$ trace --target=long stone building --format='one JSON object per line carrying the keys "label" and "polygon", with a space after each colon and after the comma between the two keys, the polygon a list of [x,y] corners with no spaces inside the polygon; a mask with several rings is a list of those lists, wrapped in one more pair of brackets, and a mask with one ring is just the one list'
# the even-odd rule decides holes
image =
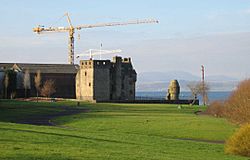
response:
{"label": "long stone building", "polygon": [[[52,95],[53,97],[68,98],[75,98],[75,77],[78,69],[78,65],[62,64],[38,64],[18,63],[1,63],[0,66],[0,82],[1,88],[5,88],[4,87],[3,82],[4,76],[4,72],[7,70],[12,70],[16,73],[15,76],[16,81],[15,88],[16,89],[8,89],[8,94],[7,92],[8,97],[11,97],[11,94],[15,93],[15,97],[19,98],[25,96],[25,94],[23,82],[24,75],[26,70],[28,70],[29,74],[29,78],[30,84],[28,87],[28,96],[31,97],[35,97],[36,95],[36,90],[34,80],[35,75],[39,70],[41,73],[41,79],[42,85],[47,79],[52,79],[55,83],[56,92]],[[5,91],[2,89],[2,93]]]}
{"label": "long stone building", "polygon": [[34,81],[34,77],[38,70],[41,72],[42,82],[43,84],[46,80],[51,79],[55,81],[56,92],[51,96],[61,98],[76,98],[81,100],[98,101],[125,100],[135,100],[135,94],[136,72],[133,68],[132,63],[130,58],[113,57],[113,61],[107,60],[84,60],[80,61],[80,65],[60,64],[39,64],[17,63],[0,63],[0,98],[3,98],[5,94],[4,78],[6,70],[11,70],[15,72],[15,89],[8,89],[7,94],[9,99],[15,91],[15,97],[24,97],[23,77],[26,70],[30,71],[29,72],[30,80],[30,84],[28,88],[28,96],[32,97],[36,97],[36,91]]}

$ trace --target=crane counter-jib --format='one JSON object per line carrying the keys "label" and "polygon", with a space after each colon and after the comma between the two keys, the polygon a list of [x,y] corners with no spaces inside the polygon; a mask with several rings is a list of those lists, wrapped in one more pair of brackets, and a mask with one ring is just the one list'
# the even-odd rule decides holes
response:
{"label": "crane counter-jib", "polygon": [[39,33],[44,32],[68,32],[70,29],[70,27],[51,27],[47,28],[41,27],[35,27],[37,28],[33,28],[33,32]]}

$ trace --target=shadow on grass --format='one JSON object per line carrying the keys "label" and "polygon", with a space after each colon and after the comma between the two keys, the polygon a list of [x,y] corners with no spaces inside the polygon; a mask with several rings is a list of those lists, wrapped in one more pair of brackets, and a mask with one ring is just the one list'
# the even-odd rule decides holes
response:
{"label": "shadow on grass", "polygon": [[110,140],[98,138],[93,138],[82,136],[66,134],[56,133],[51,133],[39,131],[27,130],[21,129],[5,128],[0,128],[0,130],[5,131],[10,131],[21,132],[37,134],[51,136],[57,136],[61,137],[74,138],[88,140],[97,141],[113,143],[125,144],[134,145],[138,145],[137,143],[125,142],[124,141]]}
{"label": "shadow on grass", "polygon": [[67,106],[62,103],[53,103],[55,104],[49,103],[43,103],[29,102],[11,101],[7,101],[7,100],[0,103],[0,122],[20,123],[21,124],[43,125],[51,126],[54,125],[51,121],[53,119],[61,116],[65,116],[72,115],[88,111],[87,109],[83,107]]}
{"label": "shadow on grass", "polygon": [[[75,158],[68,157],[63,154],[55,153],[54,153],[47,155],[38,155],[23,153],[19,154],[13,155],[12,156],[8,156],[4,157],[4,160],[74,160]],[[1,159],[1,155],[0,157]]]}

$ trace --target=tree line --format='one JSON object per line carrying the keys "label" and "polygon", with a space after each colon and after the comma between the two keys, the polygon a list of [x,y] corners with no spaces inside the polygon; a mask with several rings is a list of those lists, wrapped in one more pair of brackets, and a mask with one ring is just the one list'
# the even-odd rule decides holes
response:
{"label": "tree line", "polygon": [[[51,79],[46,79],[42,85],[42,79],[41,72],[42,71],[38,70],[35,75],[34,78],[34,83],[36,91],[36,96],[38,101],[39,94],[40,95],[48,98],[56,92],[55,81]],[[6,98],[6,99],[10,98],[12,99],[16,97],[17,83],[17,74],[15,71],[11,70],[6,70],[4,74],[4,76],[1,83],[2,83],[3,88],[2,91],[2,98]],[[27,98],[28,96],[28,90],[32,89],[31,88],[31,82],[29,70],[28,69],[24,72],[21,84],[24,90],[24,97]]]}

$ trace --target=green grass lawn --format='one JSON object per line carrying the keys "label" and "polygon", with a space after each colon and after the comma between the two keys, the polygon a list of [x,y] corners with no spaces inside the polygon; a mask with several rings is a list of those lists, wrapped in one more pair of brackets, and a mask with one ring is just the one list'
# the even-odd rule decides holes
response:
{"label": "green grass lawn", "polygon": [[34,159],[46,159],[53,160],[58,159],[63,160],[86,159],[122,159],[127,160],[132,159],[136,160],[141,159],[177,159],[197,160],[212,159],[216,160],[225,159],[248,159],[243,157],[228,155],[224,155],[224,144],[212,143],[213,142],[226,140],[238,127],[229,123],[225,120],[206,116],[198,116],[194,114],[195,111],[206,109],[203,107],[193,107],[185,106],[181,109],[177,109],[177,105],[157,104],[99,104],[81,103],[80,109],[87,109],[88,112],[75,115],[60,117],[53,120],[59,126],[39,126],[23,124],[10,123],[17,122],[25,118],[61,112],[63,106],[68,106],[75,107],[76,102],[37,103],[33,102],[0,101],[0,159],[21,159],[25,160]]}

